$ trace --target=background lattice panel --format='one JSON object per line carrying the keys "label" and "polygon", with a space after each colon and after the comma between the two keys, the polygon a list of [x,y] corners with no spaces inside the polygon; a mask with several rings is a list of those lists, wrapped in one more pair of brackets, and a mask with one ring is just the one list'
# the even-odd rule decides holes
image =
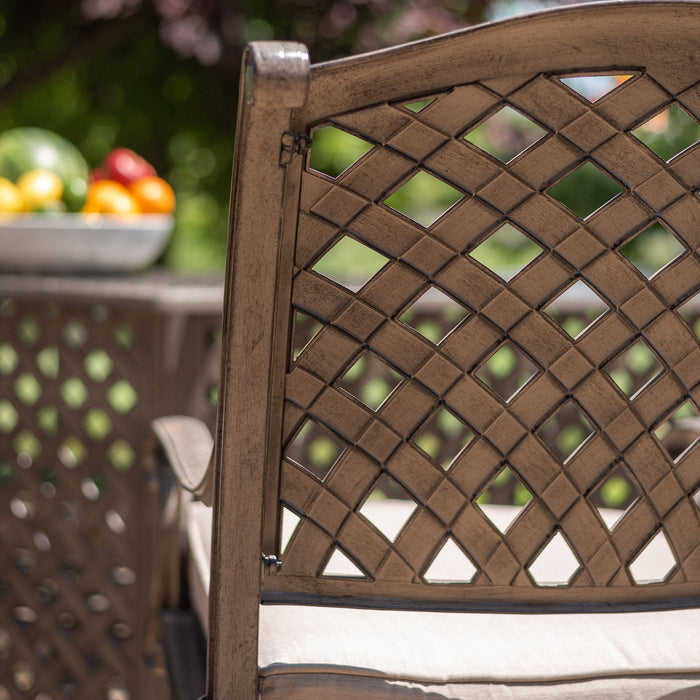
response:
{"label": "background lattice panel", "polygon": [[[170,321],[161,315],[119,305],[55,303],[0,299],[0,556],[0,693],[1,697],[106,698],[122,700],[151,696],[158,686],[147,684],[148,666],[157,662],[146,642],[156,631],[148,627],[157,556],[158,486],[143,466],[143,449],[150,418],[166,409],[183,410],[188,404],[202,417],[212,420],[218,366],[204,363],[207,354],[218,357],[218,316]],[[172,353],[184,331],[190,348],[181,356]]]}

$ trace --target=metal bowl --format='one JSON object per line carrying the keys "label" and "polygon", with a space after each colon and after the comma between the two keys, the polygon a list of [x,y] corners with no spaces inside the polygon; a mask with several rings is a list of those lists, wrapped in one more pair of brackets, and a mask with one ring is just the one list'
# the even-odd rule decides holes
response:
{"label": "metal bowl", "polygon": [[125,216],[92,214],[27,214],[0,219],[0,269],[27,272],[113,272],[141,270],[156,261],[167,245],[173,226],[173,217],[169,215],[154,215]]}

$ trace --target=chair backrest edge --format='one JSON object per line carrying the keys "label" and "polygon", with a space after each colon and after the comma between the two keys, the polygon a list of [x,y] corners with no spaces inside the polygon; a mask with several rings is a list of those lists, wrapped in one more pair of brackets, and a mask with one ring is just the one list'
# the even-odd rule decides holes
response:
{"label": "chair backrest edge", "polygon": [[[215,447],[216,482],[214,510],[207,688],[208,697],[257,697],[257,620],[259,601],[262,510],[258,507],[263,495],[263,471],[258,467],[266,462],[269,397],[259,395],[259,387],[269,385],[273,331],[261,333],[243,319],[254,317],[265,323],[274,318],[280,239],[280,208],[271,204],[283,200],[287,170],[279,163],[283,133],[289,129],[291,110],[303,104],[308,89],[309,59],[305,46],[290,42],[252,43],[245,52],[242,72],[230,212],[228,252],[224,304],[221,379],[222,392],[219,401]],[[220,610],[235,611],[236,624],[221,624]],[[230,565],[235,560],[247,562],[245,567]],[[250,436],[244,443],[237,436],[243,434]],[[250,410],[239,410],[242,404]]]}

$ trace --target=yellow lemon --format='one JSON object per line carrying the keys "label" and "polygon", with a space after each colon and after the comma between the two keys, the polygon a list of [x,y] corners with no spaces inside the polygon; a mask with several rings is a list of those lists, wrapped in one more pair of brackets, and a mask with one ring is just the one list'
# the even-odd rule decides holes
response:
{"label": "yellow lemon", "polygon": [[60,202],[63,192],[63,184],[61,178],[54,172],[44,169],[35,169],[25,172],[17,181],[17,186],[23,195],[27,210],[34,211],[52,208]]}
{"label": "yellow lemon", "polygon": [[8,179],[0,177],[0,213],[13,213],[25,211],[25,204],[23,195],[19,188]]}

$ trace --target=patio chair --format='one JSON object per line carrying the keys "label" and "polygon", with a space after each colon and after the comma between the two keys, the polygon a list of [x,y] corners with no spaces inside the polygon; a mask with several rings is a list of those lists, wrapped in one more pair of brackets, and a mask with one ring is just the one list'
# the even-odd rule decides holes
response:
{"label": "patio chair", "polygon": [[[187,503],[190,597],[207,634],[207,698],[687,698],[700,698],[700,347],[694,313],[700,288],[700,144],[660,148],[665,126],[700,120],[700,5],[696,2],[631,2],[574,6],[501,21],[387,50],[309,67],[305,47],[291,43],[252,43],[246,53],[235,161],[218,422],[214,444],[196,421],[183,417],[159,420],[154,427],[185,486],[202,500]],[[491,236],[535,249],[508,273],[481,253]],[[631,240],[644,249],[650,234],[676,251],[658,270],[648,270],[626,247]],[[353,246],[376,264],[362,279],[345,277],[333,265],[349,261]],[[315,150],[330,136],[350,145],[345,162],[327,165]],[[649,373],[631,385],[617,371],[632,352],[646,356]],[[439,333],[414,322],[420,304],[443,310]],[[567,327],[562,314],[575,296],[583,299],[584,328]],[[504,379],[494,360],[508,355],[528,370]],[[382,380],[365,392],[350,380],[369,369]],[[603,194],[591,212],[565,193]],[[611,508],[600,497],[616,488],[628,495]],[[500,506],[494,494],[508,481],[515,496]],[[494,147],[505,125],[510,135]]]}

